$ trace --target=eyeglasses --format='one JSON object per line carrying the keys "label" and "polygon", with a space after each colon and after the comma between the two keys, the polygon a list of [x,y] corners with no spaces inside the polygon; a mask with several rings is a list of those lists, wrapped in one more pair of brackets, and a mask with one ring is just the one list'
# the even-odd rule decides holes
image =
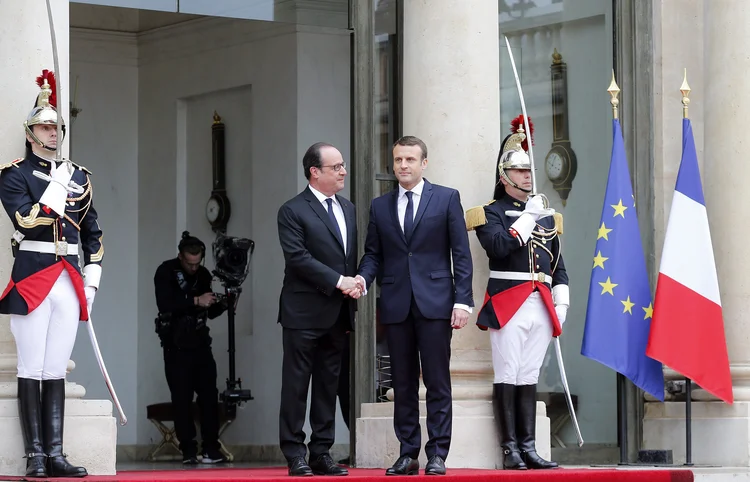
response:
{"label": "eyeglasses", "polygon": [[339,164],[323,166],[320,167],[320,169],[322,169],[326,167],[332,168],[333,170],[337,172],[341,170],[342,168],[345,169],[346,169],[346,163],[339,163]]}

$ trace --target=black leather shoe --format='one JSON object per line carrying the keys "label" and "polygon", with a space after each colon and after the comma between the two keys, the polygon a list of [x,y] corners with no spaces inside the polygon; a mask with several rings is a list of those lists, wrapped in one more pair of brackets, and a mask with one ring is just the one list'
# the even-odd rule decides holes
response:
{"label": "black leather shoe", "polygon": [[408,456],[401,456],[394,464],[392,467],[386,470],[386,476],[399,475],[419,475],[419,462],[417,458],[413,459]]}
{"label": "black leather shoe", "polygon": [[444,461],[440,456],[435,455],[430,457],[427,464],[425,468],[425,475],[446,475],[446,469]]}
{"label": "black leather shoe", "polygon": [[310,466],[314,475],[337,476],[345,476],[349,474],[347,469],[339,466],[334,462],[329,454],[323,454],[315,457],[311,456]]}
{"label": "black leather shoe", "polygon": [[304,457],[296,457],[289,461],[289,465],[288,476],[312,476],[313,472],[309,465],[305,461]]}

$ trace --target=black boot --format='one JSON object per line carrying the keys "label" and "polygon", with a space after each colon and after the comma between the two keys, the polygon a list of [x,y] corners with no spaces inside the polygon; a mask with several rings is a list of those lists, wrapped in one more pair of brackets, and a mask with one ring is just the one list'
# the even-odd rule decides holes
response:
{"label": "black boot", "polygon": [[516,396],[517,426],[518,441],[522,457],[528,468],[533,469],[549,469],[558,467],[557,463],[544,460],[537,454],[535,444],[536,414],[536,385],[522,385],[516,387],[517,397]]}
{"label": "black boot", "polygon": [[47,472],[50,477],[83,477],[87,475],[86,468],[74,466],[66,461],[66,456],[63,452],[63,430],[65,399],[65,379],[43,380],[42,385],[43,438],[45,451],[48,457],[47,462]]}
{"label": "black boot", "polygon": [[47,458],[42,445],[42,427],[40,381],[18,377],[18,407],[24,443],[25,456],[27,460],[26,477],[47,478],[46,463]]}
{"label": "black boot", "polygon": [[493,384],[493,408],[495,421],[498,432],[500,435],[500,444],[503,450],[503,469],[524,470],[528,468],[527,467],[521,457],[516,438],[515,407],[515,386],[507,384]]}

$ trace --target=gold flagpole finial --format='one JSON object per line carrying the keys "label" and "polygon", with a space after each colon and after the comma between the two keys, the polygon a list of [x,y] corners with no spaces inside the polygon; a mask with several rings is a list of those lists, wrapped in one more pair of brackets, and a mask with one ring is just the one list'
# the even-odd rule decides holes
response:
{"label": "gold flagpole finial", "polygon": [[610,84],[607,90],[611,96],[610,102],[612,106],[613,110],[613,115],[614,119],[618,119],[618,108],[619,102],[618,97],[620,90],[615,80],[614,70],[612,70],[612,79]]}
{"label": "gold flagpole finial", "polygon": [[683,118],[688,118],[688,106],[690,102],[688,96],[691,90],[687,82],[686,73],[686,67],[684,70],[684,76],[682,84],[680,88],[680,91],[682,95],[683,113]]}

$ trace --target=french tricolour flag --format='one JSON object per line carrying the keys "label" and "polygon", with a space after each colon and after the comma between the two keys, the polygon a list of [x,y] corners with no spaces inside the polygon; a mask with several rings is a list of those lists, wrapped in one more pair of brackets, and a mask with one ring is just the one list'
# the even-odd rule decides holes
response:
{"label": "french tricolour flag", "polygon": [[682,157],[666,233],[655,297],[653,315],[646,354],[695,382],[704,389],[727,403],[734,403],[723,322],[720,294],[708,221],[691,124],[688,119],[683,119],[683,142]]}

